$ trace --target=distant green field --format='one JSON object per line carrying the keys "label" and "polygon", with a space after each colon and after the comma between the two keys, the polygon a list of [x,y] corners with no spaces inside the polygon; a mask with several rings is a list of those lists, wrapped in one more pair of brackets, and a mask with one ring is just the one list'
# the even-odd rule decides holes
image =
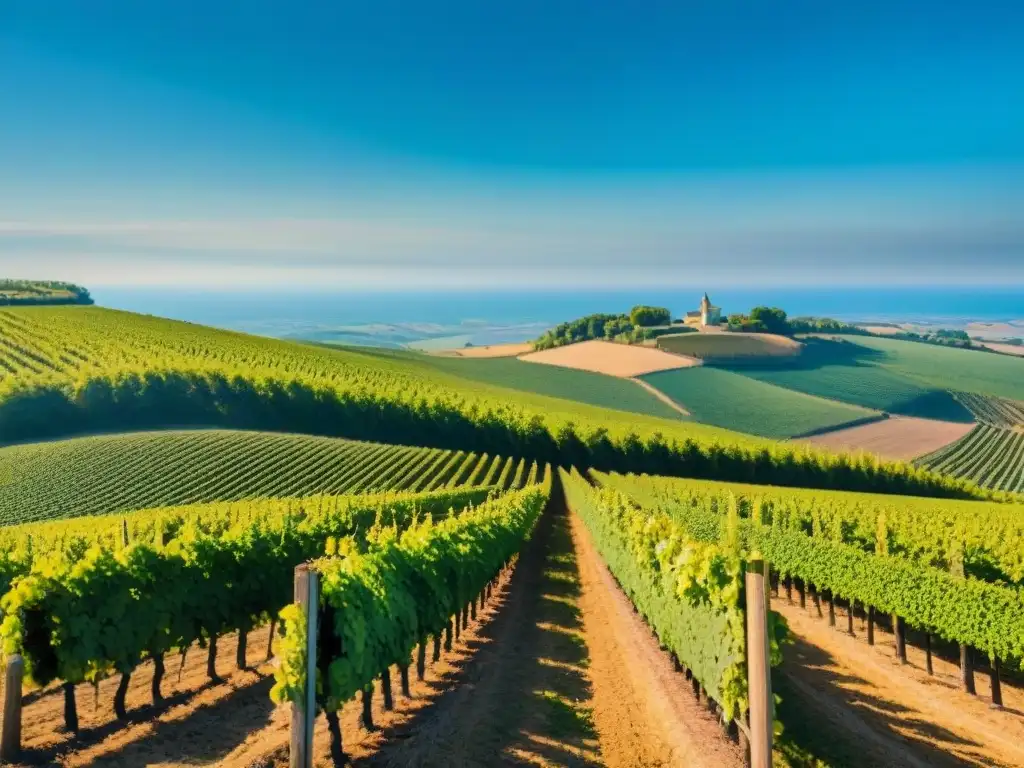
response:
{"label": "distant green field", "polygon": [[457,451],[388,445],[304,435],[224,430],[193,430],[132,433],[81,438],[0,448],[0,525],[213,501],[230,501],[259,497],[291,497],[398,489],[421,490],[453,483],[494,484],[501,478],[511,483],[519,466],[514,461]]}
{"label": "distant green field", "polygon": [[857,343],[882,355],[875,363],[888,369],[913,378],[928,386],[1024,401],[1024,358],[981,351],[955,348],[893,339],[866,337],[854,337]]}
{"label": "distant green field", "polygon": [[700,367],[652,373],[641,378],[663,392],[688,410],[694,418],[702,422],[752,434],[779,439],[805,434],[878,417],[877,412],[851,405],[822,399],[768,384],[731,371],[704,366]]}
{"label": "distant green field", "polygon": [[741,367],[734,369],[743,375],[793,390],[892,413],[959,422],[973,421],[972,413],[950,394],[950,389],[999,394],[983,390],[1024,391],[1024,359],[1016,366],[1019,383],[1013,383],[1009,364],[1017,361],[993,354],[954,349],[914,342],[860,337],[846,337],[841,340],[809,338],[797,363],[780,366]]}
{"label": "distant green field", "polygon": [[418,355],[419,363],[463,379],[525,392],[578,401],[586,404],[646,415],[676,420],[684,418],[680,413],[631,381],[601,374],[550,365],[525,362],[514,358],[476,359]]}

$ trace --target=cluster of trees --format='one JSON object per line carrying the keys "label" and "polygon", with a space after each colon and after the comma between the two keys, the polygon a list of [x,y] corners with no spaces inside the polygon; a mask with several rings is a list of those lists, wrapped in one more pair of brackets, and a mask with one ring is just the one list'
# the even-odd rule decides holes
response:
{"label": "cluster of trees", "polygon": [[669,325],[671,322],[671,316],[670,312],[667,308],[642,305],[636,305],[631,311],[629,317],[633,325],[641,327],[649,327]]}
{"label": "cluster of trees", "polygon": [[733,314],[728,316],[728,327],[729,331],[763,333],[786,334],[792,333],[786,312],[780,308],[763,306],[753,307],[749,314]]}
{"label": "cluster of trees", "polygon": [[[637,305],[627,314],[612,314],[600,313],[587,316],[561,324],[546,332],[534,342],[534,348],[538,350],[548,349],[587,340],[601,340],[634,342],[644,340],[669,331],[663,327],[671,324],[671,313],[667,308],[642,305]],[[671,332],[678,332],[678,328]]]}
{"label": "cluster of trees", "polygon": [[73,304],[90,305],[94,302],[87,288],[71,283],[56,281],[37,281],[0,279],[0,306],[31,305],[56,305]]}
{"label": "cluster of trees", "polygon": [[752,309],[748,315],[734,314],[728,317],[728,330],[735,331],[789,335],[804,333],[832,333],[850,335],[871,335],[869,331],[861,327],[830,318],[809,316],[790,318],[784,310],[776,307],[759,306]]}
{"label": "cluster of trees", "polygon": [[931,332],[918,333],[909,331],[893,335],[892,338],[948,346],[968,348],[974,348],[975,346],[967,332],[962,330],[939,329]]}

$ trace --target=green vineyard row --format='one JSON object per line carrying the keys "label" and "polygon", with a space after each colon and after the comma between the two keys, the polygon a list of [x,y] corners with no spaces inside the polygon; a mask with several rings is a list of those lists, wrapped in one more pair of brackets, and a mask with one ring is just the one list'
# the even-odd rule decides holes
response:
{"label": "green vineyard row", "polygon": [[[541,513],[550,491],[550,477],[543,487],[537,486],[494,499],[472,510],[437,523],[426,521],[397,534],[390,531],[373,539],[372,545],[364,551],[344,551],[345,557],[324,557],[312,564],[320,579],[318,651],[318,705],[331,715],[393,665],[408,667],[414,647],[450,627],[451,617],[475,598],[522,546]],[[285,632],[272,696],[277,702],[292,701],[302,704],[307,657],[305,617],[298,606],[292,605],[281,611]]]}
{"label": "green vineyard row", "polygon": [[998,491],[1024,492],[1024,431],[1018,428],[1010,430],[984,424],[980,424],[959,440],[917,460],[921,466],[953,476],[969,480],[982,487]]}
{"label": "green vineyard row", "polygon": [[684,526],[690,535],[706,541],[721,541],[728,527],[724,524],[732,508],[738,518],[745,511],[738,528],[745,550],[760,552],[781,575],[794,577],[839,597],[900,618],[908,624],[949,641],[972,646],[1017,665],[1024,656],[1024,592],[1018,588],[965,577],[957,562],[951,563],[949,569],[936,568],[885,550],[889,529],[880,525],[880,545],[872,552],[843,540],[843,526],[807,532],[797,517],[771,514],[771,505],[737,491],[731,498],[689,495],[686,481],[661,478],[624,478],[612,475],[600,478],[603,482],[634,497],[648,509],[662,511]]}
{"label": "green vineyard row", "polygon": [[[287,519],[297,526],[350,505],[349,496],[371,488],[377,491],[375,498],[384,504],[398,492],[474,491],[464,498],[481,500],[491,491],[515,490],[536,482],[538,470],[536,463],[453,452],[401,448],[332,440],[352,450],[351,466],[334,468],[339,475],[353,478],[342,495],[323,494],[292,497],[257,497],[192,504],[163,506],[121,514],[92,515],[0,527],[0,596],[6,591],[13,579],[29,572],[37,561],[50,555],[80,556],[95,543],[114,550],[136,542],[163,545],[186,530],[217,537],[236,525],[261,520]],[[379,460],[383,449],[385,459],[401,459],[400,463]]]}
{"label": "green vineyard row", "polygon": [[[121,713],[130,672],[145,658],[152,658],[162,671],[164,654],[199,641],[210,647],[209,670],[213,670],[217,636],[233,631],[246,632],[289,603],[292,571],[297,564],[324,554],[325,548],[356,553],[387,539],[415,522],[449,515],[451,510],[470,508],[485,499],[486,489],[446,490],[434,493],[336,498],[326,502],[320,497],[295,504],[280,503],[219,520],[200,512],[166,541],[160,520],[142,519],[140,531],[152,523],[151,539],[140,538],[119,547],[96,541],[83,549],[64,546],[36,559],[30,572],[16,579],[0,603],[5,615],[0,631],[6,654],[22,653],[29,679],[38,684],[62,679],[66,686],[122,673],[122,684],[114,707]],[[77,727],[77,717],[70,713],[68,727]],[[159,679],[154,686],[154,696],[159,695]],[[152,519],[159,513],[139,513]]]}
{"label": "green vineyard row", "polygon": [[[727,721],[741,716],[748,708],[743,582],[746,566],[738,547],[716,541],[698,540],[669,515],[638,506],[616,490],[596,490],[576,472],[561,472],[568,506],[582,518],[601,556],[620,585],[656,633],[661,644],[671,650],[721,706]],[[778,643],[784,633],[784,623],[773,613],[769,618],[774,663],[782,662]]]}
{"label": "green vineyard row", "polygon": [[962,392],[953,392],[954,397],[972,412],[978,421],[991,426],[1009,429],[1015,427],[1024,426],[1024,402],[1002,398]]}
{"label": "green vineyard row", "polygon": [[[896,499],[882,495],[781,488],[692,480],[617,476],[614,481],[618,488],[628,487],[633,495],[654,503],[660,502],[662,496],[646,497],[649,493],[671,494],[676,503],[703,509],[726,510],[734,497],[741,500],[742,512],[750,517],[751,508],[770,524],[819,536],[825,536],[873,553],[882,537],[886,551],[924,565],[947,570],[954,561],[963,561],[967,574],[983,580],[1024,583],[1024,505],[903,497]],[[595,472],[603,480],[608,477]]]}
{"label": "green vineyard row", "polygon": [[11,442],[88,433],[190,426],[214,426],[313,434],[523,457],[544,463],[800,486],[958,497],[978,496],[982,491],[965,482],[869,456],[834,455],[805,445],[784,445],[702,425],[620,412],[471,381],[406,358],[391,358],[244,335],[140,315],[90,307],[59,308],[49,307],[0,310],[0,427],[0,441]]}
{"label": "green vineyard row", "polygon": [[387,445],[291,434],[218,430],[193,430],[101,436],[0,448],[0,524],[13,524],[219,500],[341,494],[382,490],[425,490],[458,483],[495,484],[500,479],[509,485],[526,462],[455,451]]}

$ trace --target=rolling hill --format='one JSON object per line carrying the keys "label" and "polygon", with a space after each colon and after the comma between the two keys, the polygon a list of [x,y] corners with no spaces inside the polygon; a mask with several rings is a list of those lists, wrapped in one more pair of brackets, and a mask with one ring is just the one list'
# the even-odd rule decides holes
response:
{"label": "rolling hill", "polygon": [[409,365],[433,370],[465,380],[514,390],[518,392],[542,395],[627,412],[675,420],[680,418],[680,413],[628,380],[593,372],[550,365],[540,365],[520,360],[514,357],[494,358],[470,358],[448,357],[390,350],[374,350],[362,352],[396,360],[406,360]]}
{"label": "rolling hill", "polygon": [[[862,337],[806,338],[803,353],[795,364],[735,368],[736,372],[764,382],[885,412],[950,421],[968,422],[974,420],[971,412],[950,393],[950,389],[985,390],[991,382],[1000,390],[1017,391],[1006,363],[997,364],[987,378],[983,373],[976,379],[972,378],[971,368],[985,369],[991,362],[988,358],[1008,359],[992,354],[947,348],[913,342]],[[947,377],[942,375],[943,365],[949,369]],[[1024,372],[1024,360],[1019,371]]]}
{"label": "rolling hill", "polygon": [[792,338],[771,334],[724,332],[703,332],[661,336],[656,339],[657,347],[671,353],[697,358],[710,365],[738,365],[769,360],[782,365],[799,357],[803,346]]}
{"label": "rolling hill", "polygon": [[7,443],[98,432],[131,431],[188,426],[222,427],[292,432],[523,457],[531,460],[622,471],[649,471],[797,485],[833,487],[836,483],[858,490],[914,490],[920,494],[958,495],[979,493],[967,485],[904,465],[881,463],[870,457],[838,457],[814,448],[784,445],[710,426],[611,409],[477,381],[405,356],[339,350],[251,336],[135,314],[89,307],[9,308],[0,312],[0,438]]}

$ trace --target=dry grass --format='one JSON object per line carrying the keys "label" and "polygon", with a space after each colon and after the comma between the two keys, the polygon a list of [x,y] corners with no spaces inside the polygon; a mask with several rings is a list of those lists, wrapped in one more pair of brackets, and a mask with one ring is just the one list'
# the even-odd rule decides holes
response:
{"label": "dry grass", "polygon": [[524,361],[557,366],[599,373],[617,377],[630,378],[654,372],[684,368],[700,365],[700,361],[685,356],[672,354],[656,349],[595,340],[582,342],[524,355],[519,358]]}
{"label": "dry grass", "polygon": [[658,349],[675,354],[691,356],[709,362],[739,361],[745,359],[791,357],[799,355],[804,345],[794,339],[773,334],[734,333],[729,332],[704,332],[657,337]]}
{"label": "dry grass", "polygon": [[533,346],[529,343],[511,343],[507,344],[467,347],[451,350],[438,351],[433,353],[441,356],[452,357],[485,359],[490,358],[513,357],[526,354],[532,352]]}
{"label": "dry grass", "polygon": [[906,333],[908,329],[902,326],[897,327],[893,326],[880,326],[866,325],[860,327],[869,332],[879,335],[888,336]]}
{"label": "dry grass", "polygon": [[802,441],[834,450],[851,451],[861,450],[892,460],[909,460],[932,452],[960,439],[974,428],[975,423],[960,423],[910,417],[894,417],[888,419],[846,429],[842,429],[807,438]]}

